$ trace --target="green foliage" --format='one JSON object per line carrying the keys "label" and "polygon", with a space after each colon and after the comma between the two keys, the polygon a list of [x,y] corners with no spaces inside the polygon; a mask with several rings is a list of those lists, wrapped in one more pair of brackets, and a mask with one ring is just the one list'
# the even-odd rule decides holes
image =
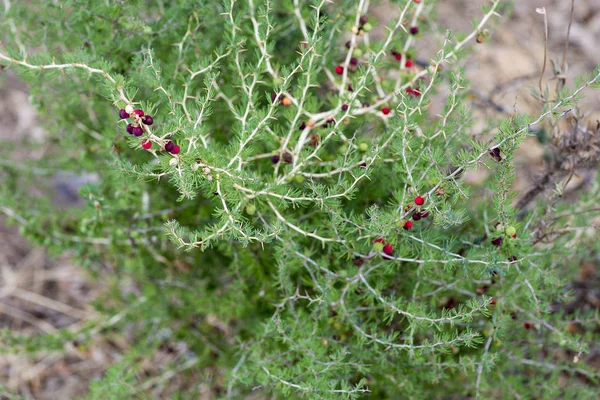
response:
{"label": "green foliage", "polygon": [[[418,40],[404,32],[403,18],[433,15],[433,6],[397,0],[405,15],[393,21],[381,41],[350,33],[364,10],[357,9],[359,2],[247,0],[157,2],[72,0],[13,2],[1,22],[0,64],[12,68],[27,82],[51,146],[36,163],[1,162],[0,208],[32,240],[59,254],[69,249],[95,276],[112,284],[96,307],[106,319],[91,331],[117,336],[133,330],[135,347],[90,388],[89,399],[129,398],[153,387],[138,367],[162,343],[179,340],[189,345],[189,358],[179,375],[197,371],[214,374],[213,389],[227,398],[243,398],[258,390],[276,398],[441,398],[451,394],[492,399],[513,391],[522,397],[569,398],[591,398],[599,374],[586,366],[545,356],[559,349],[571,355],[584,353],[587,337],[567,335],[564,315],[547,312],[578,265],[599,250],[592,236],[564,234],[541,249],[528,234],[545,204],[540,203],[521,221],[515,208],[513,153],[547,115],[557,116],[579,99],[581,90],[560,92],[537,119],[518,116],[488,128],[490,135],[473,140],[472,115],[467,103],[468,85],[461,72],[471,38],[493,18],[500,4],[494,0],[471,33],[443,35],[439,51],[426,68],[404,66],[406,58],[419,53]],[[64,212],[49,199],[28,196],[27,187],[51,190],[51,177],[66,171],[95,173],[98,180],[79,188],[85,206]],[[58,351],[68,340],[89,341],[90,335],[43,336],[25,340],[3,330],[0,340],[11,349]],[[128,106],[142,109],[156,121],[140,138],[128,135],[117,111]],[[490,177],[484,186],[467,185],[462,178],[474,168],[487,168]],[[443,87],[448,94],[441,117],[429,114],[428,103]],[[364,52],[354,73],[344,42]],[[377,237],[394,246],[390,256],[371,250]],[[179,155],[163,151],[169,139],[181,146]],[[426,211],[430,214],[404,230],[406,221]],[[555,203],[556,213],[570,212],[574,204]],[[504,160],[498,163],[487,153],[498,146]],[[581,81],[580,87],[596,85],[597,73]],[[519,237],[505,237],[504,228],[515,225]],[[401,64],[389,53],[394,48],[404,54]],[[417,193],[427,199],[421,208],[413,204]],[[592,203],[597,192],[582,197],[581,204]],[[154,143],[149,151],[141,150],[142,139]],[[559,384],[558,375],[568,376],[569,386]],[[503,236],[501,247],[490,244],[496,236]],[[522,328],[525,320],[535,323],[533,331]],[[333,71],[337,64],[345,66],[342,76]],[[11,148],[4,148],[2,157],[9,161]],[[385,105],[393,111],[387,117],[380,111]],[[584,223],[579,215],[570,224]]]}

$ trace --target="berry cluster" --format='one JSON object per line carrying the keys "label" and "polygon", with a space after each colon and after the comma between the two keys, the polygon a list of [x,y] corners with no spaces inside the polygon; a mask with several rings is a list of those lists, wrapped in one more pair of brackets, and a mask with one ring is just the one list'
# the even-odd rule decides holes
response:
{"label": "berry cluster", "polygon": [[[144,126],[149,126],[153,124],[153,119],[150,115],[145,115],[144,111],[139,109],[132,110],[126,109],[120,109],[119,113],[120,119],[126,119],[133,118],[133,123],[128,124],[126,128],[126,132],[137,137],[142,135],[144,131]],[[130,106],[127,107],[130,108]]]}
{"label": "berry cluster", "polygon": [[[425,210],[417,209],[411,215],[412,220],[416,222],[429,216],[429,212]],[[424,205],[425,199],[421,196],[415,196],[414,202],[417,207]],[[413,226],[413,222],[410,220],[403,222],[401,220],[402,225],[405,230],[410,230]],[[407,206],[408,210],[412,206]]]}
{"label": "berry cluster", "polygon": [[[500,225],[495,229],[499,232],[500,232],[504,231],[505,236],[515,239],[517,238],[516,229],[515,227],[511,226],[509,226],[504,229]],[[499,236],[491,240],[491,244],[495,246],[500,246],[503,244],[504,240],[504,236]]]}
{"label": "berry cluster", "polygon": [[376,239],[373,245],[373,250],[378,253],[383,252],[387,256],[391,256],[393,251],[393,246],[389,243],[385,243],[384,245],[384,239],[380,237],[380,238]]}
{"label": "berry cluster", "polygon": [[[134,120],[126,126],[126,132],[134,136],[139,137],[143,135],[144,131],[149,132],[147,127],[153,125],[154,120],[150,115],[146,115],[142,109],[134,109],[129,105],[124,109],[119,109],[119,117],[122,119],[127,119],[131,118]],[[166,151],[174,155],[180,153],[180,147],[172,141],[168,141],[164,147]],[[141,143],[143,149],[148,150],[152,148],[152,142],[149,140],[143,140]]]}
{"label": "berry cluster", "polygon": [[[378,253],[383,251],[386,256],[391,256],[393,249],[392,245],[388,243],[384,243],[384,239],[380,237],[374,241],[373,250]],[[417,209],[412,213],[412,218],[415,222],[428,217],[430,212],[423,210]],[[403,227],[403,229],[408,230],[412,229],[413,225],[413,221],[409,220],[401,220],[398,225]],[[419,207],[425,204],[425,199],[421,196],[416,196],[414,200],[415,205]],[[408,205],[409,209],[412,207]]]}

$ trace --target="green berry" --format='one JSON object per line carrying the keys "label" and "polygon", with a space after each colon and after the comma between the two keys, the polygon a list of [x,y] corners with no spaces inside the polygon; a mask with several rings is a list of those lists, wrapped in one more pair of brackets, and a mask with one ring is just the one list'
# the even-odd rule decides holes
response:
{"label": "green berry", "polygon": [[369,148],[369,147],[368,143],[364,142],[360,142],[362,143],[359,143],[358,148],[360,152],[366,152]]}
{"label": "green berry", "polygon": [[348,146],[347,145],[343,145],[338,148],[338,153],[341,154],[345,154],[347,152],[348,148]]}
{"label": "green berry", "polygon": [[372,24],[371,24],[367,22],[367,23],[364,24],[362,28],[364,32],[370,32],[373,28]]}
{"label": "green berry", "polygon": [[256,206],[253,204],[247,204],[245,208],[246,213],[251,216],[255,214],[256,210]]}
{"label": "green berry", "polygon": [[359,48],[355,48],[353,51],[353,57],[358,58],[359,58],[363,55],[363,51]]}
{"label": "green berry", "polygon": [[378,253],[382,252],[382,251],[384,247],[384,243],[382,242],[375,242],[372,247],[373,251]]}
{"label": "green berry", "polygon": [[284,82],[282,78],[278,77],[277,77],[275,78],[274,78],[272,82],[274,86],[281,86],[283,83]]}
{"label": "green berry", "polygon": [[516,228],[515,228],[512,226],[508,226],[505,230],[506,235],[511,237],[516,234]]}
{"label": "green berry", "polygon": [[299,174],[294,176],[294,181],[299,184],[301,184],[305,181],[305,177],[302,175]]}

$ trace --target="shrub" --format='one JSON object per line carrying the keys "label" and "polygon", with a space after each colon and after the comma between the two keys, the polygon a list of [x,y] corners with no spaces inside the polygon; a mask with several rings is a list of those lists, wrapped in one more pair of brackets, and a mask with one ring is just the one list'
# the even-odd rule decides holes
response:
{"label": "shrub", "polygon": [[[592,398],[599,374],[583,361],[597,314],[581,311],[568,317],[559,305],[572,297],[567,285],[582,262],[595,262],[599,245],[589,224],[598,192],[597,178],[565,200],[565,186],[577,171],[594,169],[598,160],[597,133],[573,116],[584,88],[598,88],[599,71],[578,80],[570,90],[559,70],[559,90],[550,90],[547,80],[534,93],[542,105],[538,116],[518,115],[490,121],[484,132],[474,129],[467,82],[461,69],[473,44],[485,41],[489,26],[508,10],[496,0],[490,2],[469,34],[453,34],[432,23],[434,1],[396,1],[397,16],[385,31],[369,13],[369,1],[227,0],[220,2],[62,1],[5,2],[0,63],[25,79],[48,136],[44,139],[45,155],[41,160],[3,161],[0,209],[19,225],[23,234],[58,254],[66,251],[112,287],[95,305],[104,317],[75,331],[29,338],[5,331],[2,340],[14,351],[58,351],[70,341],[85,343],[94,335],[133,335],[131,351],[90,389],[91,398],[126,398],[160,384],[142,374],[142,364],[164,343],[183,342],[190,348],[179,365],[165,366],[169,375],[188,376],[178,398],[194,398],[207,383],[218,397],[243,398],[257,391],[276,398],[440,398],[455,395],[474,397]],[[513,153],[527,138],[545,131],[548,160],[544,177],[529,193],[515,192]],[[79,188],[86,205],[63,211],[47,197],[30,197],[28,187],[50,188],[54,174],[92,172],[98,179]],[[432,60],[423,63],[419,45],[422,37],[443,38]],[[487,168],[490,178],[480,186],[465,183],[464,173],[475,168]],[[429,105],[435,93],[447,93],[442,116],[432,115]],[[1,149],[6,160],[22,145],[17,140]],[[571,335],[572,320],[583,328]],[[571,117],[568,130],[559,123]]]}

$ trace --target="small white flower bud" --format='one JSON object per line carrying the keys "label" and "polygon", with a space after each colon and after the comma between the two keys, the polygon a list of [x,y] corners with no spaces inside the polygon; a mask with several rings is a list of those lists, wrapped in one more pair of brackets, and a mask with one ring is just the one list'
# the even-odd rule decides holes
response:
{"label": "small white flower bud", "polygon": [[208,175],[207,177],[208,181],[213,181],[213,179],[212,175]]}
{"label": "small white flower bud", "polygon": [[206,167],[204,168],[203,168],[202,172],[207,175],[210,174],[211,170],[210,172],[210,168]]}
{"label": "small white flower bud", "polygon": [[197,163],[196,163],[192,165],[191,168],[193,171],[197,171],[199,169],[200,165]]}
{"label": "small white flower bud", "polygon": [[133,106],[129,104],[125,107],[125,111],[129,114],[132,114],[134,110]]}
{"label": "small white flower bud", "polygon": [[169,162],[170,166],[174,167],[178,165],[178,159],[176,158],[172,158]]}

